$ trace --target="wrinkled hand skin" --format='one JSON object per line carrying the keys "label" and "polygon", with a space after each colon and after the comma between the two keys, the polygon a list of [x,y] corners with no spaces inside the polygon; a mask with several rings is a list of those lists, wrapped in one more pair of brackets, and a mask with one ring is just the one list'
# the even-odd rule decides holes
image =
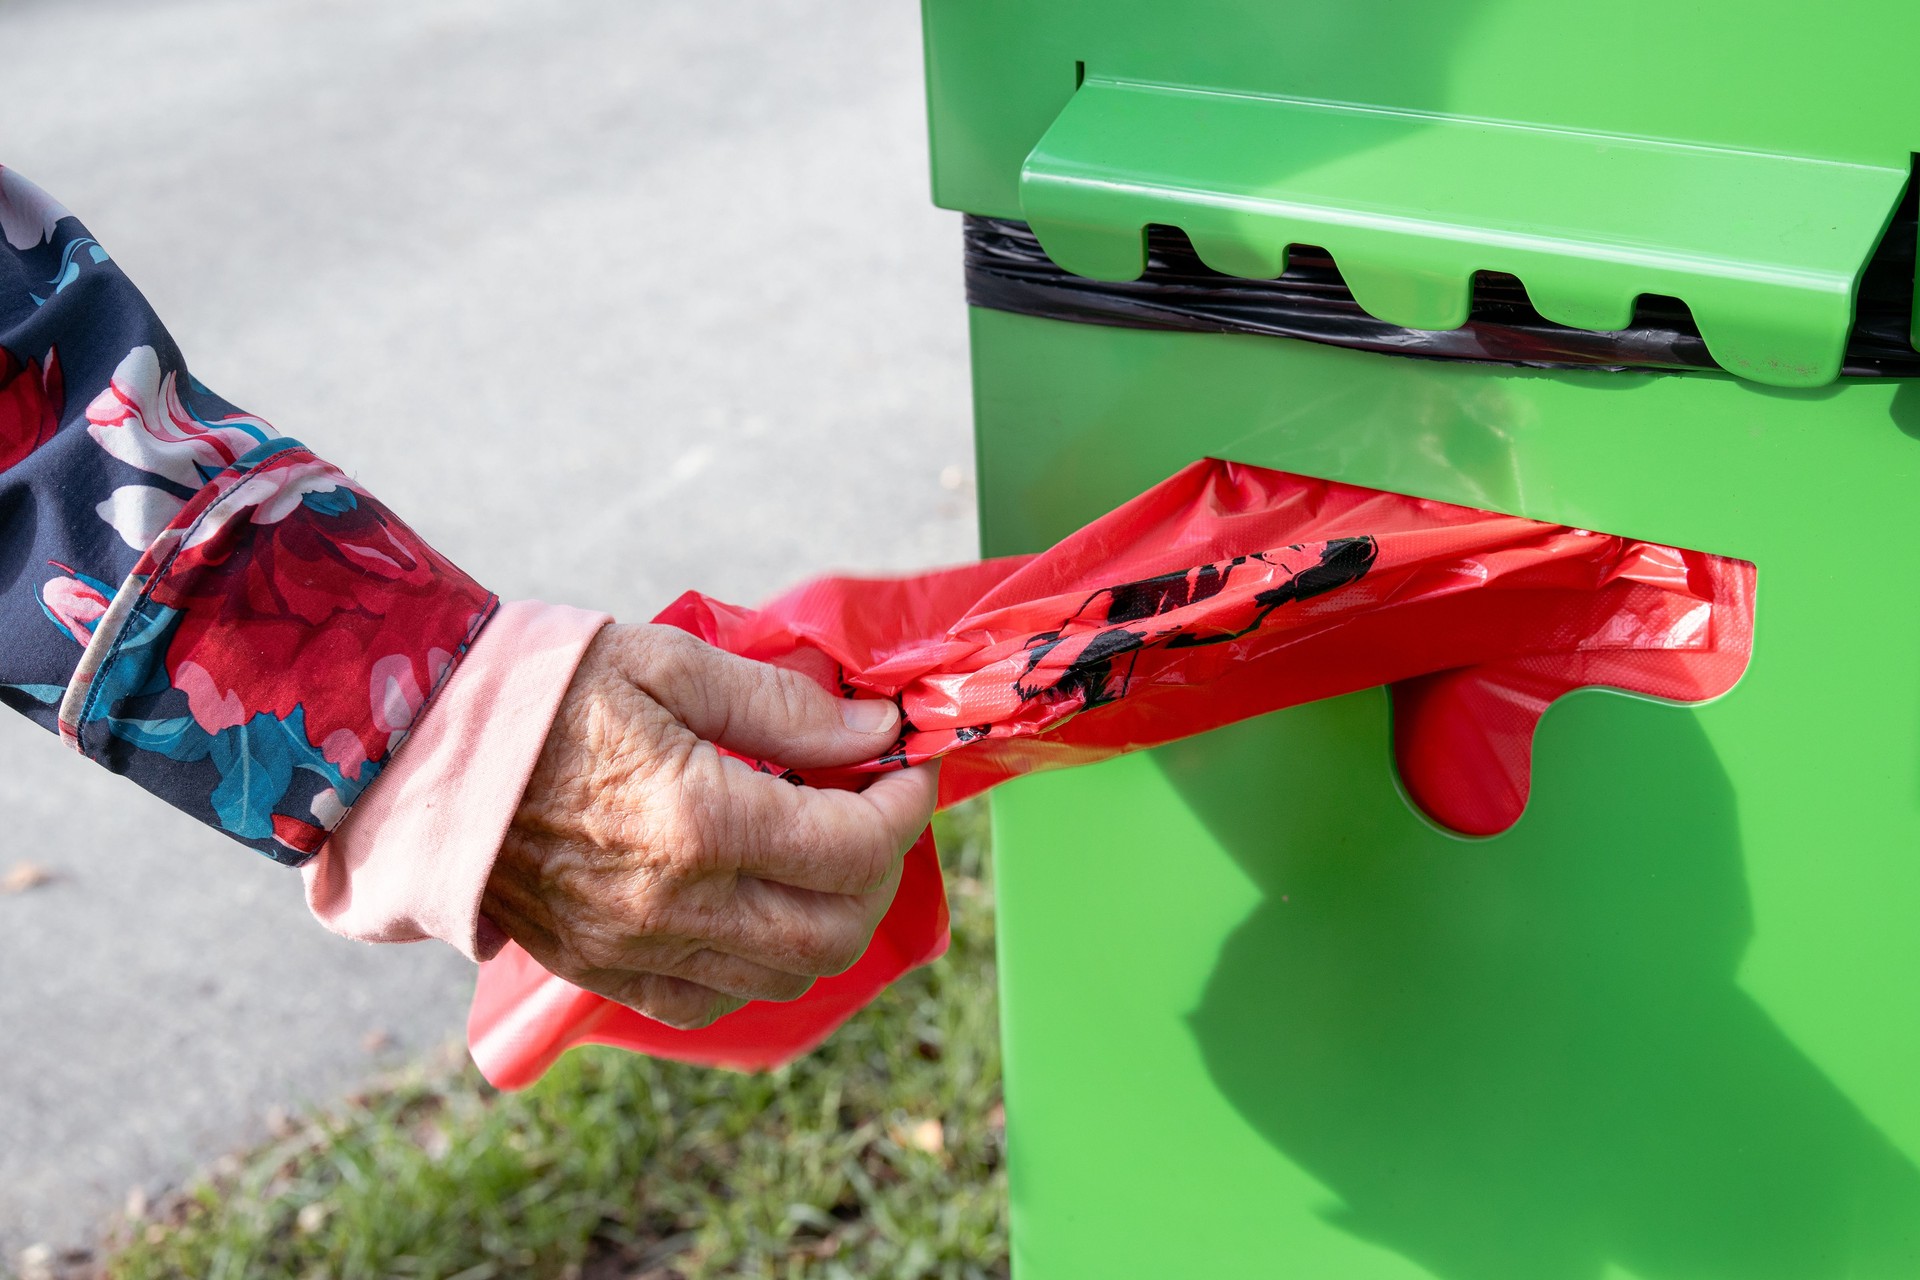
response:
{"label": "wrinkled hand skin", "polygon": [[844,971],[861,955],[898,887],[904,856],[930,818],[936,794],[935,766],[883,774],[859,794],[797,786],[723,755],[715,745],[795,769],[853,763],[887,751],[897,737],[898,711],[885,700],[841,700],[796,674],[726,654],[674,628],[629,625],[606,627],[586,653],[564,698],[488,883],[481,910],[550,972],[672,1026],[701,1027],[752,999],[792,1000],[818,977]]}

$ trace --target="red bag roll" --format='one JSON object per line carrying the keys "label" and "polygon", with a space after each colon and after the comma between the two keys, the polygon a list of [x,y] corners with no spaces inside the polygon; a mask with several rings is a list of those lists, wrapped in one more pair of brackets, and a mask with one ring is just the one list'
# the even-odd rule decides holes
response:
{"label": "red bag roll", "polygon": [[[1686,703],[1717,697],[1736,683],[1751,653],[1755,567],[1739,560],[1232,463],[1202,460],[1043,552],[895,579],[819,578],[753,611],[688,593],[657,617],[737,654],[797,669],[832,690],[894,697],[903,712],[903,734],[888,755],[849,769],[809,772],[796,782],[858,788],[870,774],[943,757],[940,803],[950,805],[1024,772],[1096,761],[1293,705],[1383,684],[1393,686],[1395,753],[1407,792],[1436,822],[1467,835],[1493,835],[1517,821],[1528,795],[1532,733],[1547,705],[1571,689],[1596,685]],[[501,1088],[527,1085],[573,1044],[604,1043],[671,1058],[748,1069],[772,1066],[810,1050],[899,975],[944,951],[948,916],[930,832],[912,849],[897,897],[861,961],[790,1003],[754,1002],[701,1030],[675,1030],[551,976],[514,945],[483,967],[469,1022],[470,1049],[483,1074]]]}

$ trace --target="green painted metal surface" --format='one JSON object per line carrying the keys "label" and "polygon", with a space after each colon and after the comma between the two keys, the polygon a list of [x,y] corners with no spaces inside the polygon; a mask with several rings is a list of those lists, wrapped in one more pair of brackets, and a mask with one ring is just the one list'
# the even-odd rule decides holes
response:
{"label": "green painted metal surface", "polygon": [[1502,271],[1520,278],[1541,315],[1558,323],[1597,331],[1627,328],[1643,293],[1677,297],[1689,305],[1712,355],[1727,370],[1776,385],[1820,385],[1837,377],[1851,326],[1858,280],[1907,182],[1908,164],[1867,165],[1257,95],[1088,78],[1025,160],[1021,191],[1023,213],[1055,263],[1082,276],[1134,280],[1145,268],[1144,228],[1153,223],[1180,226],[1208,265],[1227,274],[1266,280],[1283,274],[1290,244],[1313,244],[1331,253],[1358,305],[1381,321],[1440,331],[1466,323],[1475,272]]}
{"label": "green painted metal surface", "polygon": [[1060,266],[1101,279],[1138,276],[1147,223],[1181,226],[1214,269],[1258,279],[1280,275],[1291,243],[1329,249],[1362,309],[1391,324],[1439,330],[1463,324],[1476,271],[1513,273],[1548,319],[1592,330],[1626,328],[1642,294],[1674,296],[1689,304],[1715,361],[1738,375],[1781,386],[1820,386],[1838,375],[1860,272],[1889,219],[1920,143],[1920,102],[1907,88],[1920,57],[1920,7],[1903,0],[1823,6],[1719,0],[1686,8],[1627,0],[1605,10],[1527,0],[1358,0],[1337,4],[1194,0],[1175,5],[1137,0],[925,0],[936,199],[965,211],[1027,218]]}
{"label": "green painted metal surface", "polygon": [[1443,835],[1411,810],[1395,789],[1381,690],[1296,709],[1136,757],[1007,785],[995,797],[1016,1280],[1146,1276],[1298,1276],[1321,1280],[1887,1280],[1920,1275],[1920,631],[1920,384],[1870,381],[1786,391],[1722,376],[1542,372],[1409,360],[1271,339],[1110,329],[975,311],[973,329],[984,549],[996,553],[1039,548],[1197,457],[1209,454],[1741,556],[1760,566],[1756,649],[1748,675],[1725,699],[1693,709],[1586,691],[1553,707],[1538,734],[1532,805],[1511,833],[1480,842]]}
{"label": "green painted metal surface", "polygon": [[1896,167],[1920,147],[1920,98],[1913,93],[1914,67],[1920,63],[1920,8],[1905,0],[1833,0],[1813,8],[1797,0],[1617,0],[1603,9],[1544,0],[1375,0],[1180,0],[923,0],[935,198],[944,207],[1004,217],[1020,217],[1019,169],[1085,77],[1190,86],[1383,107]]}
{"label": "green painted metal surface", "polygon": [[1040,548],[1199,456],[1212,455],[1744,557],[1760,566],[1757,647],[1747,676],[1728,697],[1695,709],[1588,691],[1558,703],[1541,723],[1530,807],[1514,830],[1486,842],[1455,839],[1420,818],[1395,788],[1382,690],[1300,708],[1136,757],[1008,785],[995,796],[1016,1279],[1289,1275],[1326,1280],[1881,1280],[1920,1276],[1920,594],[1920,383],[1833,381],[1858,274],[1920,146],[1920,7],[1903,0],[1554,4],[1541,0],[1181,0],[924,0],[935,200],[953,209],[1029,220],[1062,266],[1106,279],[1137,274],[1145,223],[1180,225],[1218,271],[1279,275],[1291,243],[1328,247],[1363,308],[1413,328],[1459,324],[1473,271],[1511,271],[1549,319],[1617,328],[1644,292],[1682,297],[1729,376],[1543,372],[1387,357],[1271,339],[1121,330],[976,311],[973,321],[983,540],[989,554]]}

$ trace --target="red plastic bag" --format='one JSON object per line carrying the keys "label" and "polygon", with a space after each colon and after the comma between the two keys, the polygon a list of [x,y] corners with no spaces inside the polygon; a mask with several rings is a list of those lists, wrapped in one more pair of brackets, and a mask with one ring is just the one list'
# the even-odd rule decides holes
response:
{"label": "red plastic bag", "polygon": [[[1193,465],[1045,552],[897,579],[820,578],[754,611],[686,594],[658,617],[738,654],[800,670],[830,689],[895,697],[906,725],[892,753],[862,766],[798,778],[812,786],[861,786],[863,776],[944,755],[940,803],[950,805],[1024,772],[1100,760],[1292,705],[1384,684],[1393,686],[1395,754],[1407,793],[1438,823],[1468,835],[1496,834],[1518,819],[1527,799],[1533,731],[1547,704],[1575,687],[1604,686],[1685,703],[1719,696],[1739,679],[1751,650],[1755,569],[1743,561],[1210,459]],[[603,1043],[682,1060],[744,1068],[771,1067],[811,1049],[899,975],[946,948],[947,912],[930,832],[912,849],[897,897],[862,960],[790,1004],[755,1002],[701,1030],[677,1031],[551,976],[516,946],[483,967],[468,1026],[471,1052],[487,1079],[504,1088],[527,1085],[573,1044]]]}

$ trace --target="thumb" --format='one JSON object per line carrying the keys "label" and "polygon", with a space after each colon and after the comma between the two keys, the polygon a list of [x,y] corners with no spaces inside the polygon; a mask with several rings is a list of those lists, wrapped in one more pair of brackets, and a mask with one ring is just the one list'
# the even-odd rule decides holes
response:
{"label": "thumb", "polygon": [[640,635],[628,649],[627,676],[698,737],[753,758],[791,767],[814,767],[852,764],[884,753],[897,739],[901,715],[893,702],[879,698],[852,700],[837,697],[794,671],[729,654],[672,627],[647,626],[624,629]]}

